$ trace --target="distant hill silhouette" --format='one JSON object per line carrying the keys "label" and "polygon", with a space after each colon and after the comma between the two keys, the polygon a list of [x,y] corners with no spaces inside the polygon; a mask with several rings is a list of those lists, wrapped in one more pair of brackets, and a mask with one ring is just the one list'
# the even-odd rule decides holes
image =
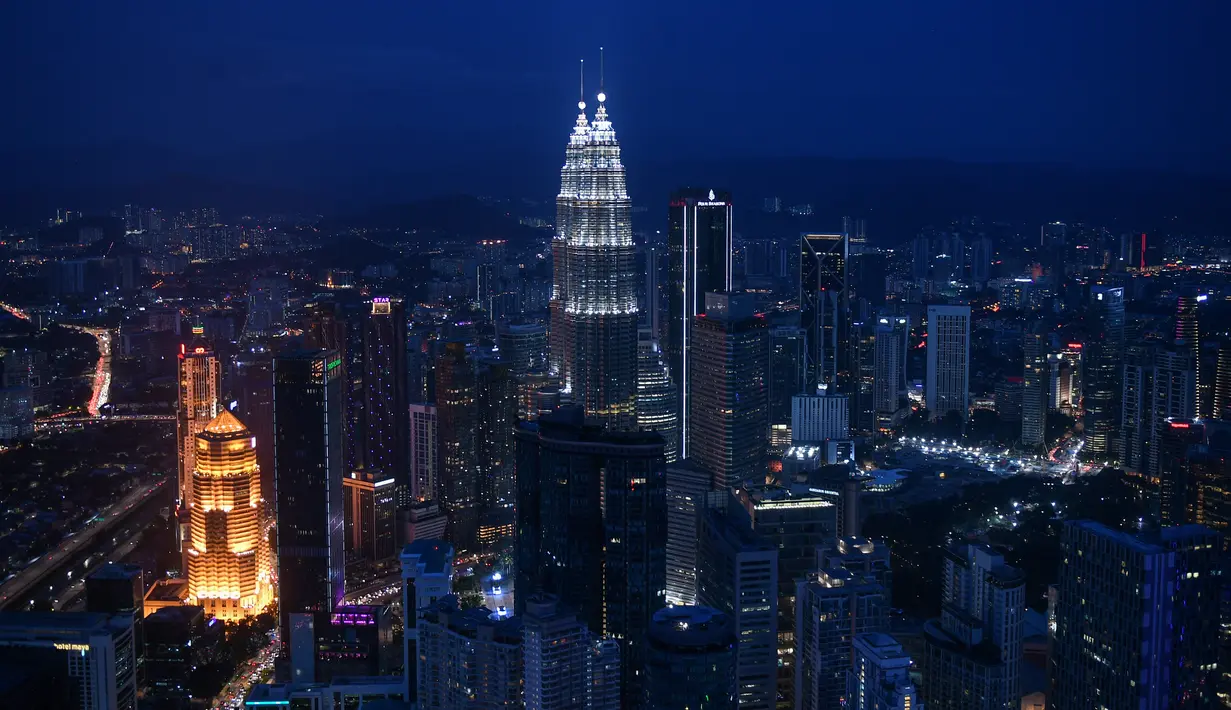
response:
{"label": "distant hill silhouette", "polygon": [[463,195],[450,195],[395,205],[382,206],[354,214],[327,219],[320,227],[325,232],[343,228],[360,228],[401,232],[404,241],[419,241],[432,238],[485,239],[506,239],[512,242],[523,242],[543,237],[542,231],[519,224],[517,217],[485,204],[475,197]]}

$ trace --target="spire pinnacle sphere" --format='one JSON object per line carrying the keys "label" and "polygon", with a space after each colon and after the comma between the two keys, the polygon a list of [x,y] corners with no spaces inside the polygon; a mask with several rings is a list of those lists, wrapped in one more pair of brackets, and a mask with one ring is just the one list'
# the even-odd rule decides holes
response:
{"label": "spire pinnacle sphere", "polygon": [[599,92],[597,95],[597,99],[601,104],[601,102],[605,102],[606,98],[606,96],[605,92]]}

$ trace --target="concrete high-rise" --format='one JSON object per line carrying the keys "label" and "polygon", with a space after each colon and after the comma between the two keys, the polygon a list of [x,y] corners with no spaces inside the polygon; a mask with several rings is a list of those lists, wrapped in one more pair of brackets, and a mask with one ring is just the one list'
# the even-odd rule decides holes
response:
{"label": "concrete high-rise", "polygon": [[1047,376],[1049,369],[1047,359],[1047,349],[1045,335],[1037,331],[1027,332],[1024,336],[1023,350],[1024,364],[1022,407],[1022,442],[1024,446],[1035,448],[1042,447],[1045,442],[1046,418],[1048,407],[1047,397],[1049,389]]}
{"label": "concrete high-rise", "polygon": [[1154,478],[1160,478],[1163,467],[1159,443],[1171,420],[1189,421],[1197,417],[1197,374],[1195,357],[1183,349],[1167,349],[1154,352],[1150,411],[1151,443],[1148,465],[1148,474]]}
{"label": "concrete high-rise", "polygon": [[679,401],[684,439],[681,449],[681,457],[690,457],[688,424],[694,369],[690,352],[695,343],[693,333],[695,318],[706,311],[707,293],[729,293],[732,287],[732,260],[733,246],[732,207],[730,194],[722,190],[687,188],[673,192],[670,200],[668,237],[669,281],[667,336],[664,346],[668,365],[679,389]]}
{"label": "concrete high-rise", "polygon": [[927,369],[925,402],[930,418],[935,422],[951,412],[958,414],[964,430],[969,410],[970,343],[971,310],[969,306],[929,306],[927,312]]}
{"label": "concrete high-rise", "polygon": [[281,642],[294,653],[315,646],[311,623],[316,613],[329,612],[342,601],[344,590],[344,517],[342,484],[344,456],[341,409],[343,393],[340,354],[331,350],[305,350],[283,353],[274,359],[274,401],[275,523]]}
{"label": "concrete high-rise", "polygon": [[854,641],[860,634],[888,632],[889,614],[888,591],[872,579],[844,569],[828,569],[797,581],[794,642],[796,646],[793,696],[795,707],[804,710],[827,710],[838,707],[846,693],[848,672],[852,670],[855,656]]}
{"label": "concrete high-rise", "polygon": [[557,199],[557,234],[553,246],[554,281],[551,314],[552,367],[575,402],[583,406],[587,416],[621,431],[636,428],[635,403],[637,379],[638,278],[625,173],[620,157],[620,148],[605,106],[606,94],[600,91],[598,107],[592,123],[587,119],[584,102],[579,103],[580,111],[571,136],[561,174],[561,189]]}
{"label": "concrete high-rise", "polygon": [[439,471],[438,422],[436,405],[417,403],[410,405],[410,462],[413,487],[413,497],[420,502],[430,500],[439,501]]}
{"label": "concrete high-rise", "polygon": [[343,495],[345,531],[345,549],[348,561],[363,560],[375,563],[383,563],[392,560],[397,552],[396,529],[398,504],[395,478],[382,472],[365,469],[350,472],[343,480]]}
{"label": "concrete high-rise", "polygon": [[1022,625],[1025,607],[1024,599],[1025,577],[1020,571],[1004,563],[1003,557],[984,545],[963,545],[945,551],[940,618],[926,622],[924,629],[925,651],[923,698],[929,707],[956,710],[1017,710],[1021,699]]}
{"label": "concrete high-rise", "polygon": [[695,708],[699,710],[734,710],[737,706],[735,659],[738,639],[737,630],[730,617],[717,610],[701,606],[665,608],[655,613],[648,634],[644,708]]}
{"label": "concrete high-rise", "polygon": [[[739,707],[768,710],[776,707],[778,628],[778,547],[769,540],[753,532],[746,512],[734,505],[722,504],[700,510],[697,549],[697,603],[725,613],[732,621],[738,638],[734,671]],[[728,497],[727,492],[714,492],[714,496]]]}
{"label": "concrete high-rise", "polygon": [[259,469],[256,454],[256,441],[247,428],[228,411],[224,410],[196,436],[195,468],[192,481],[191,532],[188,554],[188,603],[203,606],[208,614],[225,621],[233,621],[259,613],[272,599],[272,571],[262,565],[270,558],[257,548],[267,544],[263,535]]}
{"label": "concrete high-rise", "polygon": [[703,509],[706,495],[711,489],[711,473],[691,462],[678,462],[667,467],[666,473],[668,530],[666,539],[667,591],[667,604],[681,606],[696,604],[698,561],[698,512]]}
{"label": "concrete high-rise", "polygon": [[[3,612],[0,616],[0,665],[4,670],[10,694],[4,702],[13,701],[12,707],[40,707],[70,710],[133,710],[137,707],[136,666],[132,617],[129,613]],[[25,701],[18,700],[15,693],[22,693]]]}
{"label": "concrete high-rise", "polygon": [[1086,328],[1089,335],[1084,348],[1082,377],[1084,412],[1082,421],[1086,439],[1083,454],[1091,459],[1106,460],[1114,454],[1114,440],[1120,424],[1120,403],[1125,316],[1123,288],[1095,285],[1091,289],[1085,314]]}
{"label": "concrete high-rise", "polygon": [[1131,535],[1091,521],[1068,521],[1061,536],[1062,566],[1056,607],[1054,641],[1050,661],[1050,694],[1047,707],[1062,710],[1093,708],[1218,708],[1216,693],[1219,680],[1218,666],[1220,575],[1221,536],[1202,526],[1167,527],[1148,535]]}
{"label": "concrete high-rise", "polygon": [[409,415],[407,357],[407,324],[403,300],[399,298],[373,297],[363,325],[364,367],[364,430],[363,465],[367,469],[395,479],[401,505],[408,505],[413,486],[409,473]]}
{"label": "concrete high-rise", "polygon": [[806,373],[809,393],[824,384],[834,393],[846,392],[849,374],[849,315],[850,311],[848,283],[849,239],[846,233],[832,234],[805,234],[801,236],[800,279],[800,293],[801,325],[806,332],[807,344],[807,358]]}
{"label": "concrete high-rise", "polygon": [[894,414],[898,411],[906,388],[906,366],[909,344],[910,322],[906,316],[882,316],[877,319],[876,338],[874,349],[874,372],[873,395],[877,432],[887,432],[892,426]]}
{"label": "concrete high-rise", "polygon": [[522,617],[526,707],[541,710],[569,710],[586,707],[586,668],[592,656],[592,637],[586,625],[567,609],[560,606],[557,599],[549,595],[535,595],[526,602]]}
{"label": "concrete high-rise", "polygon": [[444,710],[462,710],[475,707],[496,708],[523,706],[523,663],[522,626],[520,618],[501,616],[481,607],[461,609],[456,595],[448,595],[433,603],[420,613],[417,622],[419,661],[417,665],[417,699],[420,707]]}
{"label": "concrete high-rise", "polygon": [[805,371],[806,357],[806,343],[805,332],[802,328],[790,326],[781,326],[771,328],[767,380],[767,392],[768,414],[771,429],[784,427],[789,430],[791,419],[791,402],[793,396],[805,393],[806,387]]}
{"label": "concrete high-rise", "polygon": [[[584,422],[584,413],[577,407],[567,407],[540,417],[536,422],[520,422],[516,430],[518,503],[517,508],[516,589],[548,592],[575,610],[592,631],[620,639],[622,647],[623,701],[626,707],[638,707],[643,696],[645,636],[652,613],[666,603],[666,562],[663,542],[667,539],[667,505],[662,437],[652,432],[615,432]],[[520,609],[525,597],[518,594],[517,602]]]}
{"label": "concrete high-rise", "polygon": [[708,469],[714,475],[714,488],[719,489],[764,477],[768,432],[765,365],[767,361],[768,331],[764,318],[755,314],[750,296],[709,293],[706,297],[706,312],[695,317],[689,356],[693,367],[691,392],[688,400],[690,409],[685,436],[690,448],[686,456]]}
{"label": "concrete high-rise", "polygon": [[418,620],[424,610],[452,593],[452,584],[454,553],[452,546],[438,539],[421,539],[405,546],[400,553],[402,585],[402,604],[404,612],[403,661],[405,684],[404,698],[412,702],[416,699],[419,658],[419,643]]}
{"label": "concrete high-rise", "polygon": [[854,657],[853,667],[848,673],[846,700],[848,710],[922,710],[923,705],[919,700],[919,694],[910,677],[911,658],[903,650],[901,644],[888,634],[872,632],[856,636],[853,641]]}

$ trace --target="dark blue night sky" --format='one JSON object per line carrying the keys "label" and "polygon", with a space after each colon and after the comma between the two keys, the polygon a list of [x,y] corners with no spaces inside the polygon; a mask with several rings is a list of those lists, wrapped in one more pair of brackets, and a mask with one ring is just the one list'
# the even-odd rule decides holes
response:
{"label": "dark blue night sky", "polygon": [[0,10],[0,90],[5,108],[0,116],[1,154],[27,161],[77,151],[124,149],[153,169],[182,159],[222,170],[245,170],[274,179],[297,168],[277,157],[319,152],[324,163],[354,174],[459,163],[474,165],[546,154],[555,170],[575,112],[577,59],[587,57],[590,94],[597,88],[597,47],[606,44],[609,106],[626,151],[670,161],[708,156],[934,157],[965,161],[1038,161],[1231,172],[1231,100],[1227,85],[1231,52],[1223,38],[1231,20],[1231,3],[1220,0],[859,0],[800,2],[629,0],[606,2],[221,0],[210,2],[152,0],[14,0]]}

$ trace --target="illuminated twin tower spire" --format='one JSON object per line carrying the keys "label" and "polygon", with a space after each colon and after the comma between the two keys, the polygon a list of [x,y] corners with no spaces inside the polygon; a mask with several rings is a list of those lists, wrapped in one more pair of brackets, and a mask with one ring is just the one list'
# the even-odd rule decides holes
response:
{"label": "illuminated twin tower spire", "polygon": [[552,310],[552,367],[574,402],[584,406],[586,415],[616,430],[636,429],[635,400],[637,377],[637,280],[625,170],[620,158],[620,148],[605,105],[601,66],[598,105],[591,122],[587,116],[583,85],[578,115],[566,151],[557,204],[557,231],[553,243],[554,275]]}

